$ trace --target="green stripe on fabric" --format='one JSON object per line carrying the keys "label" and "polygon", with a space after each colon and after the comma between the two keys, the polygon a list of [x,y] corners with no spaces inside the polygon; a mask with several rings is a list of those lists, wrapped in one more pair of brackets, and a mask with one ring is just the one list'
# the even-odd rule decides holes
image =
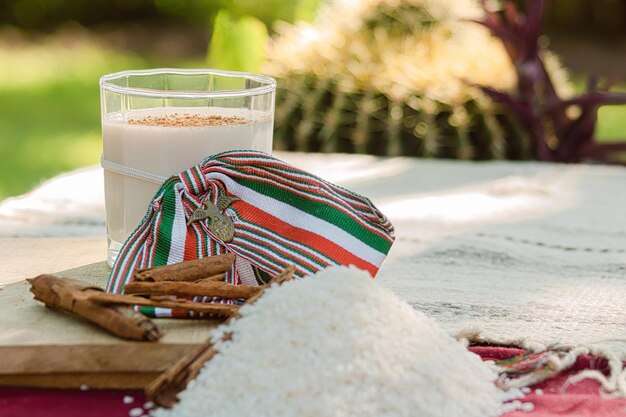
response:
{"label": "green stripe on fabric", "polygon": [[155,317],[155,307],[151,306],[140,306],[139,309],[140,313],[141,313],[149,317]]}
{"label": "green stripe on fabric", "polygon": [[[290,205],[310,215],[332,224],[347,232],[366,244],[382,253],[387,253],[393,243],[382,237],[370,232],[362,226],[350,216],[328,205],[311,200],[293,193],[289,190],[283,189],[274,185],[234,176],[230,177],[242,186],[249,188],[269,197]],[[345,210],[351,210],[349,207]]]}
{"label": "green stripe on fabric", "polygon": [[272,276],[264,271],[253,265],[253,270],[258,283],[261,284],[265,284],[269,283],[272,277]]}
{"label": "green stripe on fabric", "polygon": [[386,219],[381,219],[382,214],[375,212],[372,204],[364,197],[333,184],[326,183],[320,178],[295,172],[277,167],[267,167],[266,170],[268,179],[279,182],[287,187],[294,187],[302,192],[311,193],[311,186],[321,181],[323,185],[318,187],[324,194],[317,193],[316,195],[321,198],[328,201],[328,204],[348,204],[364,218],[371,222],[377,223],[379,227],[373,224],[369,227],[373,227],[388,235],[388,226],[385,226]]}
{"label": "green stripe on fabric", "polygon": [[175,187],[176,183],[172,182],[165,187],[167,187],[163,194],[161,209],[162,218],[160,226],[157,232],[157,245],[155,249],[155,253],[153,266],[159,266],[166,265],[169,257],[172,235],[172,230],[176,208],[176,194]]}

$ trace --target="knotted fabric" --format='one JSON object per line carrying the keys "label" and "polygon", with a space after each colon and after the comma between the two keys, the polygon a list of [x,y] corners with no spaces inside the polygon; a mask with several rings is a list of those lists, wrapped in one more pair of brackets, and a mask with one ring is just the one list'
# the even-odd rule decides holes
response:
{"label": "knotted fabric", "polygon": [[[281,272],[289,264],[296,267],[295,277],[303,277],[331,265],[353,265],[375,276],[394,240],[393,225],[368,199],[299,169],[262,152],[254,151],[230,151],[209,157],[197,165],[165,181],[154,197],[144,218],[122,247],[108,280],[107,292],[122,293],[124,285],[131,281],[135,269],[165,265],[225,253],[236,254],[236,261],[224,280],[231,283],[253,285]],[[220,196],[237,197],[221,213],[234,221],[234,235],[230,241],[222,241],[210,228],[210,218],[188,223],[192,214],[206,202],[217,204]],[[155,315],[172,315],[171,311],[160,309]],[[197,301],[221,301],[201,299]]]}

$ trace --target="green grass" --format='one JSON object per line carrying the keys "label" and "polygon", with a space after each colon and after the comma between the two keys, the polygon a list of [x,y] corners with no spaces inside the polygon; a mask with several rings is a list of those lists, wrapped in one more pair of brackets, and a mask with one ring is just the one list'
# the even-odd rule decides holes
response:
{"label": "green grass", "polygon": [[64,171],[97,162],[100,149],[99,108],[99,93],[97,84],[90,85],[69,80],[34,88],[9,91],[0,91],[0,130],[2,137],[0,144],[0,154],[3,162],[0,166],[0,198],[25,192],[43,180]]}

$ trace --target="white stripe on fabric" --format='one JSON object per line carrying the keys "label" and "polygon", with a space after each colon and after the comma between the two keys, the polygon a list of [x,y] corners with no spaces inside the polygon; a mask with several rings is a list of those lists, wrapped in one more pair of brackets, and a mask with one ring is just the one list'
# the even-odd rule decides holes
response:
{"label": "white stripe on fabric", "polygon": [[197,181],[196,177],[194,174],[194,169],[192,168],[188,170],[187,169],[187,174],[189,177],[192,184],[194,194],[198,194],[200,190],[200,186]]}
{"label": "white stripe on fabric", "polygon": [[171,317],[172,315],[172,309],[170,308],[154,307],[154,317]]}
{"label": "white stripe on fabric", "polygon": [[257,280],[250,262],[240,257],[241,256],[236,256],[235,261],[238,275],[241,281],[244,285],[251,286],[258,286]]}
{"label": "white stripe on fabric", "polygon": [[356,256],[373,265],[380,265],[385,258],[384,254],[369,246],[357,238],[333,224],[311,215],[292,206],[257,192],[238,183],[229,177],[221,173],[209,172],[207,177],[221,181],[225,184],[230,193],[255,206],[259,209],[268,213],[280,213],[279,218],[290,225],[319,235],[344,248]]}
{"label": "white stripe on fabric", "polygon": [[182,202],[181,193],[184,192],[184,185],[181,183],[177,183],[174,188],[175,194],[175,215],[173,221],[171,235],[170,246],[167,263],[168,265],[176,263],[182,262],[184,258],[185,243],[187,230],[184,206]]}
{"label": "white stripe on fabric", "polygon": [[[137,258],[141,255],[141,251],[138,250],[136,255],[132,259],[130,255],[134,252],[136,248],[143,245],[150,232],[150,224],[148,220],[146,223],[141,225],[136,232],[136,233],[129,238],[118,255],[118,258],[114,266],[115,275],[115,280],[108,283],[113,285],[113,288],[107,287],[108,292],[120,293],[123,285],[127,283],[137,261]],[[126,270],[129,265],[131,266],[127,277],[121,276],[121,271]]]}

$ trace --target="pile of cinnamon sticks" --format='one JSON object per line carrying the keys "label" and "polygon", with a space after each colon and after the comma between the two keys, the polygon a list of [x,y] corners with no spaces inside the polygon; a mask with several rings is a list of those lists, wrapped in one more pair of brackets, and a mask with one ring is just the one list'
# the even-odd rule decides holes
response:
{"label": "pile of cinnamon sticks", "polygon": [[[118,336],[126,339],[156,341],[162,335],[157,327],[151,320],[134,310],[132,306],[146,306],[168,308],[197,313],[202,313],[201,317],[225,319],[238,315],[241,302],[252,302],[261,296],[267,285],[251,286],[229,284],[223,281],[225,274],[233,266],[234,254],[224,254],[180,263],[134,271],[132,282],[125,285],[124,294],[108,294],[102,289],[77,280],[49,275],[41,275],[28,281],[37,300],[44,302],[46,306],[78,316],[89,321]],[[192,301],[189,297],[216,297],[237,300],[237,304],[208,303]],[[277,277],[291,276],[293,269],[289,268]]]}
{"label": "pile of cinnamon sticks", "polygon": [[125,285],[123,295],[101,293],[91,295],[90,300],[98,303],[146,306],[176,309],[198,313],[203,313],[204,317],[221,318],[228,318],[238,311],[240,305],[230,304],[214,304],[191,301],[189,297],[197,296],[206,297],[217,297],[240,300],[245,300],[262,291],[262,285],[257,287],[238,285],[221,282],[224,278],[226,272],[231,268],[235,258],[233,254],[223,254],[175,264],[134,271],[133,281]]}

